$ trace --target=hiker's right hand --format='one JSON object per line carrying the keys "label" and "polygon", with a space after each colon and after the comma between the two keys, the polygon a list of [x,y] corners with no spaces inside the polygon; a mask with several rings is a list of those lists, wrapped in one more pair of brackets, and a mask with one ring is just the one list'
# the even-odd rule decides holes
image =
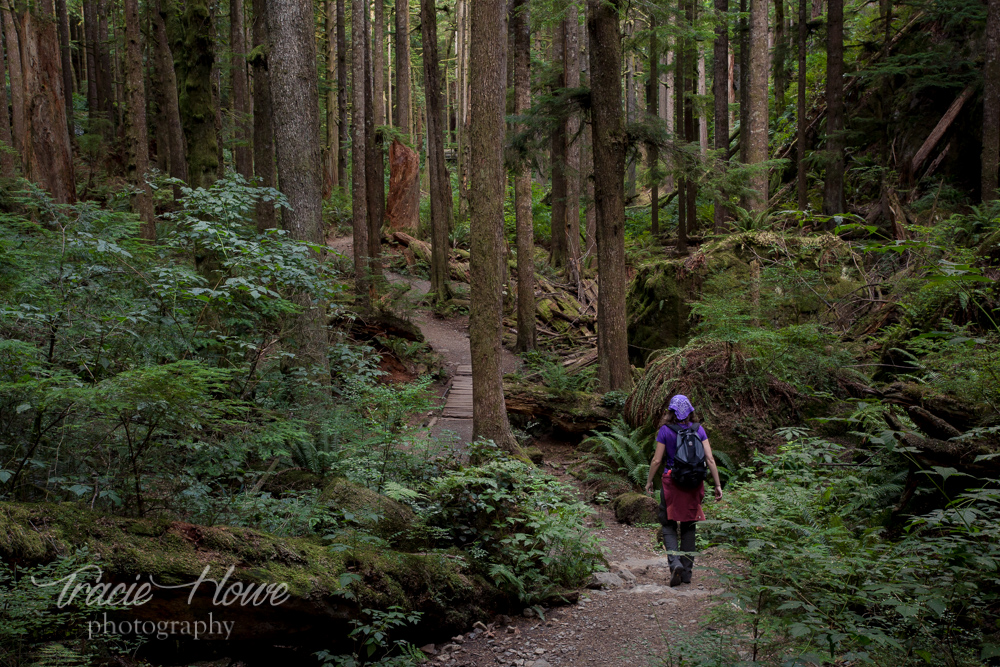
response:
{"label": "hiker's right hand", "polygon": [[717,485],[715,488],[715,494],[714,492],[716,502],[721,501],[722,497],[722,487]]}

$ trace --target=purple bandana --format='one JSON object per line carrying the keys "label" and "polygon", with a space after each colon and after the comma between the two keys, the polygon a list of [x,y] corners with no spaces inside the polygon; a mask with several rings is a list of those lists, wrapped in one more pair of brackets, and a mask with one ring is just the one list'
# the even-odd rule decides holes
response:
{"label": "purple bandana", "polygon": [[684,421],[695,411],[691,403],[687,397],[683,395],[676,395],[671,398],[667,409],[673,410],[676,416],[679,421]]}

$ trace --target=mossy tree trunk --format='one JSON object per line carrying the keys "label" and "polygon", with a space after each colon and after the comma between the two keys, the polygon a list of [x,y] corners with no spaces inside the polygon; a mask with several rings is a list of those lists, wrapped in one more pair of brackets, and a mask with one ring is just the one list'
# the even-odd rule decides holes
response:
{"label": "mossy tree trunk", "polygon": [[[582,288],[580,264],[581,255],[580,228],[580,188],[581,148],[582,140],[579,134],[581,121],[578,113],[572,113],[567,117],[565,125],[566,147],[566,194],[565,217],[566,263],[570,284],[576,286],[578,294],[582,299]],[[567,16],[564,22],[564,70],[566,87],[571,89],[580,87],[580,48],[578,15],[576,5],[572,2],[567,8]]]}
{"label": "mossy tree trunk", "polygon": [[368,244],[367,254],[372,281],[382,277],[381,256],[381,231],[385,214],[384,157],[380,131],[378,127],[384,117],[383,76],[384,64],[382,31],[384,24],[381,0],[376,0],[374,10],[374,22],[368,19],[370,15],[366,11],[365,50],[366,55],[365,102],[366,195],[368,204],[367,220],[368,228],[367,238]]}
{"label": "mossy tree trunk", "polygon": [[[273,125],[272,97],[268,64],[270,42],[264,14],[265,8],[265,0],[253,0],[252,36],[253,48],[249,61],[253,74],[253,158],[255,179],[261,187],[273,188],[277,185]],[[259,232],[277,227],[277,211],[272,203],[260,200],[256,206],[256,225]]]}
{"label": "mossy tree trunk", "polygon": [[234,134],[235,144],[233,152],[236,171],[248,181],[253,179],[253,160],[251,144],[249,92],[244,6],[243,0],[230,0],[230,42],[232,54],[231,71],[231,82],[232,90],[231,105],[234,121]]}
{"label": "mossy tree trunk", "polygon": [[[729,138],[728,69],[729,55],[728,22],[729,0],[714,0],[715,17],[716,25],[713,57],[714,61],[713,84],[714,106],[714,148],[720,152],[720,159],[724,160],[729,148]],[[720,196],[715,199],[714,220],[715,233],[721,233],[728,218],[725,198]]]}
{"label": "mossy tree trunk", "polygon": [[395,0],[395,72],[396,78],[394,123],[396,128],[404,135],[404,142],[410,142],[411,122],[410,117],[411,95],[409,20],[410,16],[409,0]]}
{"label": "mossy tree trunk", "polygon": [[25,144],[25,105],[23,71],[20,48],[20,39],[18,27],[18,18],[11,9],[10,0],[3,0],[2,8],[4,36],[6,40],[8,64],[7,68],[10,79],[10,88],[13,143],[19,157],[23,160]]}
{"label": "mossy tree trunk", "polygon": [[[155,0],[155,5],[152,11],[152,25],[154,38],[153,58],[156,75],[156,85],[162,112],[166,120],[168,144],[157,149],[168,156],[167,162],[170,176],[186,182],[188,177],[186,154],[186,147],[180,115],[176,74],[166,24],[167,17],[163,0]],[[175,188],[175,196],[179,196],[179,188]]]}
{"label": "mossy tree trunk", "polygon": [[366,68],[364,27],[368,4],[365,0],[352,0],[352,108],[351,112],[352,134],[352,201],[353,257],[356,291],[362,302],[367,304],[368,294],[368,243],[366,169],[366,157],[365,90]]}
{"label": "mossy tree trunk", "polygon": [[[0,177],[10,179],[15,177],[15,162],[14,157],[16,153],[12,136],[11,121],[8,112],[8,106],[7,85],[0,85]],[[7,77],[5,59],[0,48],[0,81],[5,81]],[[0,23],[6,19],[3,12],[0,12]]]}
{"label": "mossy tree trunk", "polygon": [[191,187],[207,187],[216,180],[219,168],[218,145],[215,123],[216,112],[213,99],[212,78],[215,55],[215,34],[210,7],[207,0],[189,0],[185,5],[173,42],[173,52],[179,87],[179,110],[186,142],[186,153],[188,172],[188,182]]}
{"label": "mossy tree trunk", "polygon": [[[746,143],[746,163],[752,165],[759,165],[768,159],[768,9],[766,0],[750,0],[750,31],[749,40],[750,46],[749,59],[747,132],[741,131],[741,141]],[[768,201],[768,171],[758,166],[750,180],[750,186],[756,194],[749,203],[748,209],[759,212],[767,208]]]}
{"label": "mossy tree trunk", "polygon": [[844,125],[843,76],[844,72],[843,15],[843,0],[830,0],[828,4],[827,35],[827,61],[826,94],[827,111],[826,174],[824,186],[823,213],[830,216],[843,212],[844,200]]}
{"label": "mossy tree trunk", "polygon": [[518,446],[510,428],[503,395],[501,352],[505,253],[504,248],[504,193],[505,179],[503,156],[506,126],[505,121],[507,33],[505,4],[489,0],[473,0],[470,60],[471,116],[470,134],[471,162],[477,166],[470,175],[471,277],[470,341],[473,375],[473,436],[490,439],[507,451],[518,451]]}
{"label": "mossy tree trunk", "polygon": [[[566,266],[567,255],[566,214],[567,179],[566,174],[566,128],[565,119],[561,118],[555,124],[550,138],[551,184],[550,202],[551,208],[551,223],[550,262],[553,268],[560,269]],[[557,75],[552,79],[552,94],[565,87],[565,71],[563,67],[565,24],[561,22],[552,28],[551,63]]]}

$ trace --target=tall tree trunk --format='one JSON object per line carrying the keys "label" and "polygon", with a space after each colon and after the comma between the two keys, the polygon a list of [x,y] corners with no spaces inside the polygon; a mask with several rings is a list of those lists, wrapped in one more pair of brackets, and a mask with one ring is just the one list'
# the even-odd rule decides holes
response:
{"label": "tall tree trunk", "polygon": [[324,153],[324,196],[329,196],[335,187],[339,187],[341,175],[338,170],[337,160],[339,151],[339,132],[337,110],[337,57],[336,40],[337,25],[336,14],[336,4],[334,0],[325,0],[325,36],[326,66],[325,70],[326,86],[325,102],[326,120],[326,139]]}
{"label": "tall tree trunk", "polygon": [[981,164],[982,171],[981,180],[981,197],[983,201],[990,201],[997,198],[998,178],[998,163],[1000,163],[1000,0],[989,0],[987,13],[985,58],[984,71],[984,104],[982,137],[983,141]]}
{"label": "tall tree trunk", "polygon": [[[249,63],[253,70],[253,142],[255,179],[261,188],[275,188],[277,184],[273,125],[272,94],[269,67],[270,40],[265,14],[266,0],[253,0],[252,11],[252,39],[253,45],[252,56]],[[256,226],[259,233],[277,227],[277,212],[272,202],[258,201],[256,208]]]}
{"label": "tall tree trunk", "polygon": [[219,168],[218,145],[215,123],[216,111],[213,96],[212,76],[215,59],[215,32],[208,0],[188,0],[181,18],[181,33],[174,40],[172,52],[176,60],[179,86],[179,108],[186,144],[186,154],[188,165],[188,182],[191,187],[207,187],[216,180]]}
{"label": "tall tree trunk", "polygon": [[[634,53],[626,53],[627,60],[625,84],[626,96],[625,104],[626,110],[626,123],[636,123],[637,113],[636,86],[635,82],[636,76],[635,57]],[[638,159],[638,154],[628,160],[626,182],[626,197],[630,202],[636,198],[636,163]],[[631,39],[634,29],[634,22],[626,22],[627,37]]]}
{"label": "tall tree trunk", "polygon": [[337,78],[338,82],[337,95],[339,142],[337,157],[337,172],[340,178],[340,186],[346,189],[347,173],[347,147],[350,141],[348,117],[347,90],[348,83],[347,68],[346,16],[345,5],[345,0],[336,0],[337,22]]}
{"label": "tall tree trunk", "polygon": [[[283,215],[283,225],[292,238],[323,246],[321,149],[313,5],[296,0],[267,0],[264,9],[270,47],[267,62],[271,78],[272,106],[278,177],[290,207]],[[315,378],[324,385],[329,383],[328,345],[323,304],[312,302],[307,295],[299,295],[295,300],[303,309],[296,323],[297,363],[312,370]]]}
{"label": "tall tree trunk", "polygon": [[[551,181],[550,203],[551,217],[550,263],[554,269],[560,269],[566,266],[567,250],[566,223],[566,127],[564,118],[554,124],[550,139]],[[565,33],[565,21],[553,25],[553,35],[551,47],[551,63],[556,73],[552,85],[553,94],[565,87],[565,72],[563,64]]]}
{"label": "tall tree trunk", "polygon": [[144,85],[143,49],[140,39],[141,30],[138,4],[138,0],[124,0],[126,55],[126,77],[125,84],[128,112],[125,116],[129,158],[127,170],[127,178],[137,190],[133,198],[133,207],[142,219],[141,236],[148,240],[155,240],[156,235],[151,188],[146,180],[146,175],[149,170],[149,144],[146,117],[146,97]]}
{"label": "tall tree trunk", "polygon": [[501,355],[505,253],[504,232],[504,183],[503,151],[505,140],[505,116],[507,39],[506,4],[492,0],[472,0],[472,33],[470,58],[471,110],[470,145],[472,163],[477,167],[471,174],[470,222],[471,226],[470,294],[471,300],[469,329],[473,376],[473,437],[490,439],[505,451],[516,452],[519,448],[510,428],[504,400]]}
{"label": "tall tree trunk", "polygon": [[[580,179],[581,155],[580,118],[577,113],[571,113],[566,120],[566,181],[565,228],[568,277],[571,284],[576,286],[579,298],[583,299],[580,262],[581,256],[580,240]],[[580,88],[580,56],[579,23],[576,3],[569,3],[565,22],[564,57],[565,86],[571,89]]]}
{"label": "tall tree trunk", "polygon": [[805,211],[808,205],[807,176],[805,160],[806,124],[806,82],[807,66],[806,62],[807,52],[807,12],[808,0],[799,0],[798,15],[797,45],[798,51],[797,114],[796,118],[797,132],[797,194],[799,210]]}
{"label": "tall tree trunk", "polygon": [[369,254],[367,208],[367,165],[365,103],[366,99],[365,90],[366,68],[364,26],[368,5],[367,0],[352,0],[352,107],[351,112],[352,134],[352,199],[353,255],[356,290],[360,300],[367,308],[369,296]]}
{"label": "tall tree trunk", "polygon": [[[714,0],[715,18],[715,37],[713,59],[714,64],[713,81],[714,109],[714,147],[719,155],[718,159],[725,161],[729,148],[729,140],[728,69],[729,57],[728,24],[729,0]],[[716,233],[722,233],[728,217],[725,197],[716,197],[714,211],[714,229]]]}
{"label": "tall tree trunk", "polygon": [[[585,130],[586,148],[583,160],[584,166],[581,175],[584,185],[582,189],[586,191],[585,234],[585,255],[587,259],[586,264],[589,268],[596,263],[597,244],[596,239],[596,210],[594,184],[593,140],[592,124],[588,123]],[[589,67],[591,47],[589,41],[589,32],[586,27],[587,23],[587,5],[584,3],[585,15],[584,29],[580,32],[586,57],[581,59],[581,64],[587,73],[585,84],[590,88],[591,74]]]}
{"label": "tall tree trunk", "polygon": [[834,215],[843,211],[844,188],[844,123],[843,78],[844,69],[843,52],[843,0],[829,0],[828,5],[827,34],[827,67],[826,90],[827,114],[826,176],[824,186],[823,214]]}
{"label": "tall tree trunk", "polygon": [[412,125],[410,118],[411,96],[409,20],[409,0],[395,0],[395,47],[396,73],[395,112],[394,116],[395,126],[404,136],[404,141],[409,144]]}
{"label": "tall tree trunk", "polygon": [[112,137],[115,133],[117,119],[114,110],[114,81],[112,77],[112,65],[109,48],[108,27],[108,18],[109,14],[107,0],[97,0],[98,4],[96,10],[97,41],[96,46],[98,98],[99,106],[109,124],[107,134]]}
{"label": "tall tree trunk", "polygon": [[778,119],[783,113],[786,106],[786,99],[785,95],[787,86],[786,75],[786,39],[784,34],[785,22],[784,6],[786,0],[774,0],[775,10],[774,50],[773,55],[773,77],[775,108],[775,115]]}
{"label": "tall tree trunk", "polygon": [[[16,151],[13,142],[8,103],[7,85],[0,85],[0,178],[10,179],[15,177],[15,158]],[[2,47],[0,50],[0,82],[6,82],[7,70]],[[0,26],[9,19],[6,12],[0,12]]]}
{"label": "tall tree trunk", "polygon": [[230,41],[232,53],[232,90],[231,107],[233,112],[235,143],[234,154],[236,171],[249,182],[253,177],[253,161],[251,141],[249,93],[245,23],[243,0],[230,0]]}
{"label": "tall tree trunk", "polygon": [[432,292],[436,300],[441,301],[450,298],[450,289],[448,285],[448,235],[451,227],[452,209],[452,197],[450,181],[444,159],[444,120],[441,84],[441,72],[438,58],[437,39],[437,14],[434,0],[421,0],[421,15],[424,73],[428,144],[427,148],[430,177],[432,257],[431,274]]}
{"label": "tall tree trunk", "polygon": [[24,72],[22,64],[18,17],[12,11],[8,0],[3,0],[3,27],[7,44],[8,72],[10,79],[12,125],[14,147],[24,166],[25,145],[25,103]]}
{"label": "tall tree trunk", "polygon": [[[748,86],[749,108],[747,133],[741,137],[741,142],[745,140],[747,153],[747,164],[757,165],[766,161],[768,157],[768,62],[767,43],[768,27],[767,23],[768,9],[766,0],[750,0],[750,68]],[[757,194],[749,204],[749,208],[754,211],[763,211],[768,205],[768,171],[759,167],[751,178],[750,186]]]}
{"label": "tall tree trunk", "polygon": [[[523,352],[535,349],[537,342],[534,266],[533,216],[530,166],[526,159],[517,163],[514,180],[517,258],[517,351]],[[513,64],[515,115],[522,116],[530,107],[530,41],[529,0],[514,0],[511,7],[510,28],[513,40],[512,52]],[[518,129],[524,131],[524,125],[520,125]]]}
{"label": "tall tree trunk", "polygon": [[66,117],[58,38],[52,2],[48,0],[34,11],[25,11],[21,23],[21,58],[24,70],[25,124],[24,176],[49,192],[55,202],[61,204],[74,203],[76,198],[73,158]]}
{"label": "tall tree trunk", "polygon": [[[381,232],[385,211],[384,168],[381,134],[376,128],[384,114],[384,98],[382,98],[382,71],[384,67],[384,58],[379,57],[382,40],[378,37],[382,31],[380,21],[382,14],[379,8],[382,0],[375,0],[375,26],[367,20],[364,34],[371,37],[366,40],[366,72],[365,83],[366,105],[366,196],[368,204],[367,220],[368,226],[368,254],[370,271],[373,278],[381,278]],[[366,13],[366,19],[370,16]]]}
{"label": "tall tree trunk", "polygon": [[[154,62],[160,99],[163,106],[162,111],[166,120],[167,145],[160,148],[162,152],[168,153],[169,176],[187,182],[188,178],[186,154],[186,145],[180,115],[177,82],[172,53],[166,27],[166,14],[162,0],[156,0],[152,18],[152,24],[154,39]],[[175,187],[174,194],[176,199],[180,194],[180,187]]]}
{"label": "tall tree trunk", "polygon": [[[659,69],[660,51],[657,38],[657,26],[656,17],[651,13],[649,19],[650,36],[649,40],[648,65],[649,69],[646,93],[646,112],[652,120],[659,117]],[[659,232],[659,164],[658,146],[651,141],[647,146],[647,154],[649,175],[651,220],[650,231],[653,236],[657,236]]]}
{"label": "tall tree trunk", "polygon": [[626,138],[623,125],[621,91],[621,39],[619,20],[624,0],[588,0],[588,20],[593,126],[599,286],[598,315],[598,342],[599,384],[602,392],[630,388],[631,374],[627,348],[625,298],[626,290],[626,269],[624,247],[624,183]]}
{"label": "tall tree trunk", "polygon": [[[740,0],[739,41],[739,160],[744,164],[748,163],[747,153],[749,144],[747,139],[749,131],[750,97],[750,57],[751,53],[749,17],[748,12],[748,0]],[[748,205],[745,199],[742,204],[745,209]]]}
{"label": "tall tree trunk", "polygon": [[94,4],[97,0],[83,0],[85,50],[87,81],[88,120],[91,126],[87,128],[89,133],[95,133],[95,121],[100,117],[100,99],[98,91],[98,70],[96,17]]}
{"label": "tall tree trunk", "polygon": [[[673,82],[675,98],[673,135],[677,143],[686,142],[685,127],[685,104],[689,64],[687,60],[687,38],[681,30],[675,39],[674,76]],[[678,223],[675,249],[678,254],[683,255],[687,253],[687,244],[688,226],[687,211],[688,161],[683,153],[677,161],[681,169],[677,182],[677,193],[676,200]],[[679,16],[677,21],[682,30],[685,26],[685,16]],[[682,2],[681,9],[686,8]]]}
{"label": "tall tree trunk", "polygon": [[71,141],[74,135],[73,82],[73,70],[71,56],[69,23],[67,9],[66,0],[55,0],[56,18],[58,25],[58,30],[63,80],[64,100],[66,108],[66,114],[68,129]]}
{"label": "tall tree trunk", "polygon": [[[699,100],[697,106],[699,151],[703,161],[707,160],[709,144],[709,125],[707,117],[707,110],[705,104]],[[698,67],[697,76],[697,94],[700,100],[704,100],[707,96],[707,55],[699,42],[697,50]]]}
{"label": "tall tree trunk", "polygon": [[[686,40],[685,65],[687,69],[685,80],[688,93],[685,98],[684,111],[684,131],[686,144],[691,145],[696,141],[695,118],[695,100],[698,71],[698,51],[694,33],[696,29],[696,0],[686,0],[686,9],[687,27],[691,34]],[[692,169],[692,176],[687,181],[685,190],[687,231],[694,232],[697,226],[697,185],[696,170]]]}

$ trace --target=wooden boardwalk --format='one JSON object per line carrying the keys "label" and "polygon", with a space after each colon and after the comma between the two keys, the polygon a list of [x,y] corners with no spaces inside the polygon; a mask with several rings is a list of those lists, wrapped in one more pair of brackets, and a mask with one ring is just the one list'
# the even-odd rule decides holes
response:
{"label": "wooden boardwalk", "polygon": [[464,365],[460,364],[457,368],[452,384],[448,392],[446,404],[442,415],[443,419],[473,419],[473,390],[471,365]]}

